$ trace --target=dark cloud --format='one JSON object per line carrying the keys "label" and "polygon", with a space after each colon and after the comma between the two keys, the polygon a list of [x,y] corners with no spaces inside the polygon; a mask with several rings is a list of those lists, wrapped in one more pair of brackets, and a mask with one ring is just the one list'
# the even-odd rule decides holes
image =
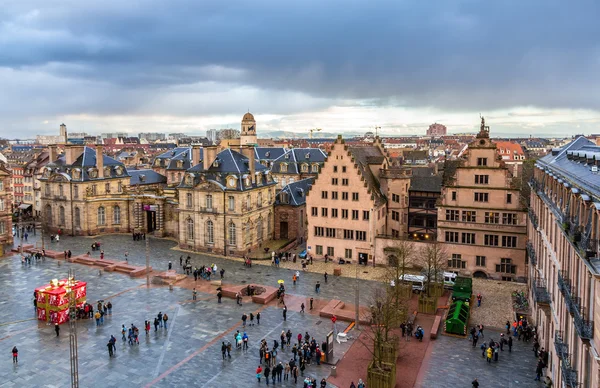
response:
{"label": "dark cloud", "polygon": [[[50,79],[49,85],[32,85],[19,91],[24,98],[37,92],[36,99],[57,95],[60,82],[71,88],[65,101],[52,101],[59,109],[72,113],[125,114],[153,110],[158,95],[164,96],[177,91],[182,105],[187,94],[190,103],[204,101],[200,95],[216,96],[210,86],[238,92],[245,87],[262,90],[275,96],[303,94],[318,99],[317,103],[301,104],[302,108],[326,106],[328,101],[367,100],[366,104],[482,111],[528,105],[546,108],[598,108],[600,101],[599,81],[600,49],[598,45],[600,3],[586,0],[568,3],[557,1],[426,1],[420,2],[396,1],[237,1],[215,2],[174,0],[76,1],[53,2],[24,0],[6,5],[0,11],[0,70],[27,78],[32,74]],[[270,113],[296,112],[292,99],[278,103]],[[191,114],[189,110],[170,107],[177,114]],[[52,104],[42,103],[39,109],[50,112]],[[220,103],[227,104],[228,97],[220,94]]]}

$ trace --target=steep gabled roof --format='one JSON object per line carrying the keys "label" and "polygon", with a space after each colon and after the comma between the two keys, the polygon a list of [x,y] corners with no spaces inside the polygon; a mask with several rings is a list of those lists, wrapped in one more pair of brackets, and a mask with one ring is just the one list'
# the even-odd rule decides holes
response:
{"label": "steep gabled roof", "polygon": [[360,146],[358,147],[349,147],[348,149],[351,155],[353,156],[358,167],[359,172],[364,179],[371,194],[372,194],[376,204],[379,205],[386,201],[385,196],[381,193],[379,179],[372,172],[368,164],[381,164],[384,162],[385,158],[379,147],[373,146]]}
{"label": "steep gabled roof", "polygon": [[275,174],[281,172],[281,164],[287,164],[287,169],[286,173],[295,174],[300,174],[301,170],[300,166],[305,163],[309,165],[316,163],[321,167],[324,163],[327,157],[326,153],[322,150],[318,148],[298,148],[289,150],[275,160],[273,161],[272,170]]}
{"label": "steep gabled roof", "polygon": [[[277,195],[276,200],[276,204],[282,205],[300,206],[306,204],[306,194],[314,182],[314,178],[311,177],[294,182],[290,183],[283,188]],[[284,197],[287,197],[287,201],[285,201]]]}
{"label": "steep gabled roof", "polygon": [[130,185],[139,185],[162,184],[167,184],[167,178],[163,175],[156,172],[150,169],[145,169],[141,170],[127,170],[131,178],[130,181]]}

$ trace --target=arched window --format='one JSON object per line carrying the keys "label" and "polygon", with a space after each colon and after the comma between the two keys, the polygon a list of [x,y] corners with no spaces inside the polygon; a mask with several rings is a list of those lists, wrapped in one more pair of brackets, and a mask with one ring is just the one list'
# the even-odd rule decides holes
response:
{"label": "arched window", "polygon": [[314,173],[318,173],[319,171],[319,165],[317,164],[313,164],[312,167],[312,172]]}
{"label": "arched window", "polygon": [[194,221],[190,218],[189,217],[186,221],[187,225],[186,227],[187,237],[188,240],[193,240],[194,238]]}
{"label": "arched window", "polygon": [[263,239],[263,225],[262,218],[259,218],[257,221],[257,227],[256,225],[257,235],[257,240],[259,240],[259,241]]}
{"label": "arched window", "polygon": [[74,210],[74,221],[75,227],[80,227],[81,225],[81,221],[80,208],[76,207]]}
{"label": "arched window", "polygon": [[187,193],[186,196],[186,203],[188,208],[191,208],[192,206],[192,193]]}
{"label": "arched window", "polygon": [[47,205],[46,208],[46,222],[48,225],[52,225],[53,224],[52,213],[52,209],[51,205]]}
{"label": "arched window", "polygon": [[65,226],[65,211],[64,206],[60,206],[59,209],[59,225]]}
{"label": "arched window", "polygon": [[208,244],[214,244],[214,225],[212,220],[208,220],[206,223],[206,228],[205,232],[206,242]]}
{"label": "arched window", "polygon": [[307,172],[309,171],[309,167],[308,164],[302,164],[301,171],[303,172]]}
{"label": "arched window", "polygon": [[121,218],[120,207],[117,205],[116,204],[113,208],[113,223],[116,224],[120,224],[121,222]]}
{"label": "arched window", "polygon": [[106,221],[105,216],[105,208],[101,206],[100,206],[97,211],[97,221],[98,225],[105,225]]}
{"label": "arched window", "polygon": [[245,243],[250,243],[251,241],[251,223],[252,222],[248,221],[245,226]]}
{"label": "arched window", "polygon": [[228,226],[228,239],[229,245],[237,245],[236,227],[234,223],[232,222],[230,222]]}

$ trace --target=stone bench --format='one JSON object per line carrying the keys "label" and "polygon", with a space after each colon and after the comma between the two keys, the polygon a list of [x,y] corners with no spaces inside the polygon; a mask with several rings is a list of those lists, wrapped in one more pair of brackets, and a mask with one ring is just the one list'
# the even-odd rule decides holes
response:
{"label": "stone bench", "polygon": [[430,334],[430,339],[436,339],[439,331],[439,328],[441,324],[441,316],[436,316],[436,317],[434,320]]}
{"label": "stone bench", "polygon": [[[28,250],[29,249],[33,248],[35,246],[32,244],[23,244],[23,250],[24,252]],[[11,248],[13,249],[10,250],[15,253],[19,253],[20,252],[20,248],[19,246]]]}
{"label": "stone bench", "polygon": [[112,260],[102,259],[104,260],[96,259],[94,263],[94,265],[102,267],[108,267],[116,264],[118,263]]}
{"label": "stone bench", "polygon": [[278,288],[265,286],[266,287],[261,287],[265,289],[265,291],[258,295],[253,295],[251,300],[255,303],[260,304],[266,304],[275,299],[277,294],[277,289]]}
{"label": "stone bench", "polygon": [[337,300],[331,300],[320,310],[319,315],[322,317],[326,318],[330,318],[334,315],[336,315],[336,309],[343,309],[345,305],[343,301]]}
{"label": "stone bench", "polygon": [[76,263],[88,265],[92,265],[93,266],[97,260],[89,256],[77,256],[73,258],[72,257],[72,261]]}
{"label": "stone bench", "polygon": [[[145,267],[136,267],[136,269],[134,269],[129,272],[129,276],[132,277],[137,277],[145,275],[146,273],[147,272]],[[152,267],[149,267],[149,271],[152,271]]]}

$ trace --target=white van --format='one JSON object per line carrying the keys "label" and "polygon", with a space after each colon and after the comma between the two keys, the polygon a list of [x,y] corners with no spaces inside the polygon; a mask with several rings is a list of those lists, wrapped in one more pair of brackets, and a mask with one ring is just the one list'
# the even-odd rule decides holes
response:
{"label": "white van", "polygon": [[455,283],[455,280],[457,276],[457,274],[453,272],[444,272],[444,288],[451,289],[452,289]]}
{"label": "white van", "polygon": [[400,276],[399,280],[402,282],[409,283],[412,285],[412,290],[416,293],[420,293],[425,291],[425,276],[408,274],[404,274],[406,275]]}

